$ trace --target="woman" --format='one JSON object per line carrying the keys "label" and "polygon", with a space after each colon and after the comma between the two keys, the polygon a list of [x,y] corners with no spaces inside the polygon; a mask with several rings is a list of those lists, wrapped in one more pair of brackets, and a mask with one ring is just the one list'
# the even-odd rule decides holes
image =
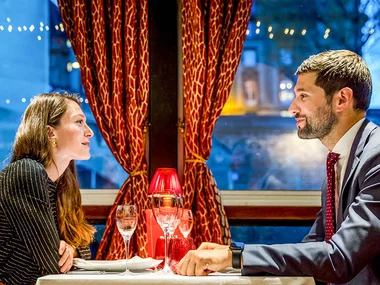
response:
{"label": "woman", "polygon": [[91,255],[89,245],[92,240],[95,229],[85,221],[83,212],[81,208],[81,198],[73,159],[82,160],[90,158],[89,145],[89,139],[93,136],[93,132],[86,123],[86,118],[80,107],[78,97],[74,95],[66,94],[51,93],[36,96],[25,112],[20,126],[16,135],[11,163],[0,174],[0,280],[5,284],[34,284],[38,277],[49,274],[67,273],[72,266],[74,257],[89,259]]}

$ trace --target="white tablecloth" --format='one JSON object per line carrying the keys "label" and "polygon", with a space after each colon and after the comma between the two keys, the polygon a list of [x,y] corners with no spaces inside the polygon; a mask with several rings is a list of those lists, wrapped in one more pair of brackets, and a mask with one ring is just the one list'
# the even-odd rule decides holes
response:
{"label": "white tablecloth", "polygon": [[146,273],[129,276],[121,276],[117,274],[99,274],[86,272],[83,274],[72,274],[50,275],[39,278],[36,285],[55,285],[59,284],[63,285],[94,284],[130,284],[149,285],[154,283],[156,285],[175,285],[179,284],[186,285],[217,285],[242,284],[246,285],[250,284],[259,285],[315,285],[314,278],[306,277],[251,277],[234,274],[226,274],[196,277],[190,276],[168,275],[153,273]]}

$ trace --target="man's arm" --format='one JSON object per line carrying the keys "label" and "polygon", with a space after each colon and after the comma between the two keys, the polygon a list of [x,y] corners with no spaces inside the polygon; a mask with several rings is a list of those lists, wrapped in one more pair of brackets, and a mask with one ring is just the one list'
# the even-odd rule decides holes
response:
{"label": "man's arm", "polygon": [[253,275],[267,273],[277,275],[308,275],[322,281],[341,283],[348,282],[375,258],[380,252],[378,245],[380,238],[380,156],[378,155],[380,146],[363,156],[354,179],[350,183],[350,188],[346,190],[352,193],[358,193],[352,200],[346,210],[345,218],[339,229],[333,236],[330,242],[310,242],[294,244],[272,245],[246,245],[243,254],[244,264],[243,275]]}

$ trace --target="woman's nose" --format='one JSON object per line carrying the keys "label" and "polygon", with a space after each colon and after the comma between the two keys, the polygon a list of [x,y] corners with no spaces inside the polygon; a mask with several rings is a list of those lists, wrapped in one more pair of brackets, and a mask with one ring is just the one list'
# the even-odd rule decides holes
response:
{"label": "woman's nose", "polygon": [[94,133],[90,127],[86,124],[86,131],[85,136],[89,138],[93,137],[94,135]]}

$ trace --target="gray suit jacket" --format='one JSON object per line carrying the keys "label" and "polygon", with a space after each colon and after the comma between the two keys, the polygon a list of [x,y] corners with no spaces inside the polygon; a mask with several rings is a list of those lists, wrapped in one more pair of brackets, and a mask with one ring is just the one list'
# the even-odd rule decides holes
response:
{"label": "gray suit jacket", "polygon": [[246,245],[243,254],[243,275],[255,275],[264,274],[296,276],[313,276],[316,280],[333,283],[354,285],[380,285],[380,128],[366,119],[359,130],[354,140],[351,150],[341,192],[337,220],[337,230],[330,243],[324,242],[325,232],[324,217],[326,194],[326,181],[322,188],[322,207],[311,230],[302,243],[274,245]]}

